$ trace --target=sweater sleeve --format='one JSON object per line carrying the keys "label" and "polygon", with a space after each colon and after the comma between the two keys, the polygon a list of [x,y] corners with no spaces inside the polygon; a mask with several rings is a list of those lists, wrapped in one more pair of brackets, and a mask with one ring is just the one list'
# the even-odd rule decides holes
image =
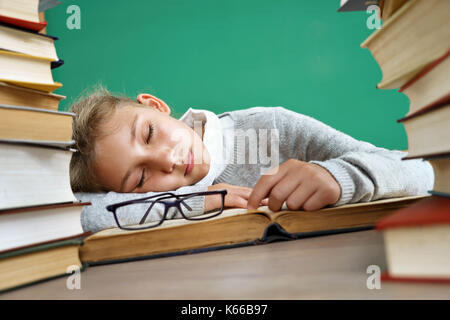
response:
{"label": "sweater sleeve", "polygon": [[[107,193],[74,193],[77,199],[84,202],[91,202],[91,206],[84,206],[81,216],[81,223],[84,231],[96,232],[104,229],[117,227],[113,214],[106,210],[106,206],[112,204],[124,201],[156,195],[162,192],[134,193],[125,193],[109,192]],[[193,210],[189,212],[189,216],[201,215],[204,211],[204,197],[193,197],[186,200],[186,204]],[[145,211],[145,207],[133,206],[131,210],[125,212],[124,216],[127,224],[137,224],[142,217]],[[194,186],[189,186],[181,187],[172,193],[179,194],[207,191],[208,186],[204,185],[198,185]],[[154,221],[161,218],[164,212],[164,206],[156,203],[146,221]],[[169,211],[169,218],[182,218],[181,214],[176,210],[176,215],[172,216]]]}
{"label": "sweater sleeve", "polygon": [[277,126],[280,136],[280,148],[291,148],[292,156],[300,160],[314,163],[321,166],[331,173],[341,187],[341,197],[334,206],[342,205],[347,203],[366,202],[384,198],[423,195],[433,188],[434,176],[432,167],[428,162],[421,159],[407,160],[400,160],[408,154],[402,151],[379,148],[367,142],[357,140],[313,118],[277,106],[276,111]]}

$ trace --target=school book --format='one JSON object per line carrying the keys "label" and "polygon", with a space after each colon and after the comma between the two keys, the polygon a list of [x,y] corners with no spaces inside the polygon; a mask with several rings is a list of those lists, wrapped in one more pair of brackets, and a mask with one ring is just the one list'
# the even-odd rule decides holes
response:
{"label": "school book", "polygon": [[377,62],[382,72],[382,80],[376,86],[381,89],[387,89],[400,88],[431,62],[439,58],[450,49],[450,0],[410,0],[398,9],[390,19],[378,30],[373,33],[362,43],[360,47],[369,49],[372,55]]}
{"label": "school book", "polygon": [[63,143],[57,144],[42,145],[30,142],[18,143],[0,139],[0,210],[25,207],[78,201],[74,196],[70,186],[70,180],[69,169],[70,161],[73,150],[65,150],[69,146]]}
{"label": "school book", "polygon": [[376,230],[382,232],[384,241],[387,266],[387,272],[383,279],[390,280],[442,281],[450,282],[450,198],[445,197],[431,196],[380,220],[376,226]]}
{"label": "school book", "polygon": [[437,157],[431,158],[426,158],[426,160],[432,165],[434,173],[434,181],[433,192],[441,195],[450,197],[450,153]]}
{"label": "school book", "polygon": [[66,238],[83,233],[81,222],[81,214],[83,207],[89,203],[74,202],[76,203],[71,203],[13,209],[0,211],[0,252],[55,240],[61,238]]}
{"label": "school book", "polygon": [[45,109],[57,111],[59,106],[60,101],[66,98],[65,96],[57,94],[45,92],[37,90],[17,86],[0,81],[0,104],[8,105],[13,106],[25,106],[37,108],[41,109]]}
{"label": "school book", "polygon": [[153,257],[182,254],[257,244],[261,244],[279,240],[297,239],[305,237],[353,231],[364,230],[372,228],[377,220],[399,209],[407,206],[422,198],[421,196],[379,200],[367,203],[352,204],[312,211],[289,211],[285,205],[280,212],[271,212],[267,206],[252,210],[234,208],[225,210],[217,217],[200,221],[196,221],[180,219],[168,220],[158,227],[137,231],[128,231],[117,228],[102,230],[85,239],[84,245],[80,249],[81,261],[90,264],[100,264],[125,261]]}
{"label": "school book", "polygon": [[81,262],[79,258],[79,249],[88,233],[84,233],[78,235],[32,246],[21,248],[16,250],[12,250],[0,252],[0,292],[7,291],[58,277],[67,276],[77,271],[83,271],[85,267]]}
{"label": "school book", "polygon": [[0,81],[2,81],[29,88],[50,92],[62,86],[60,83],[54,82],[51,70],[51,64],[54,60],[41,57],[31,56],[20,53],[0,50]]}
{"label": "school book", "polygon": [[450,100],[450,49],[444,55],[430,64],[416,76],[403,86],[399,91],[407,96],[410,100],[409,111],[406,115],[407,116],[429,105],[436,104],[437,101],[442,100]]}
{"label": "school book", "polygon": [[380,0],[379,2],[379,6],[381,14],[381,19],[385,22],[403,5],[410,0]]}
{"label": "school book", "polygon": [[54,42],[57,38],[44,34],[12,27],[11,25],[0,24],[0,49],[12,51],[34,56],[46,58],[55,61],[59,60],[56,50]]}
{"label": "school book", "polygon": [[2,0],[0,3],[0,22],[6,23],[18,26],[24,28],[36,31],[42,30],[48,24],[45,22],[41,22],[39,19],[39,0]]}
{"label": "school book", "polygon": [[431,105],[425,107],[406,117],[397,120],[397,122],[402,123],[407,134],[408,146],[408,155],[403,159],[409,159],[434,156],[450,152],[450,101],[443,100]]}
{"label": "school book", "polygon": [[0,139],[17,140],[21,141],[26,140],[31,140],[37,142],[61,142],[69,144],[72,142],[72,124],[74,113],[49,110],[36,108],[2,105],[0,102]]}

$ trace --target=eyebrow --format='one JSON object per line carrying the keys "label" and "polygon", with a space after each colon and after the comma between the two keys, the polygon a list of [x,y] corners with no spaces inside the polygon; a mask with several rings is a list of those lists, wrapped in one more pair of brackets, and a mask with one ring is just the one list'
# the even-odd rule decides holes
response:
{"label": "eyebrow", "polygon": [[[138,116],[137,113],[134,117],[132,124],[130,128],[131,129],[130,140],[130,144],[132,144],[136,138],[136,125]],[[121,193],[122,191],[123,193],[123,188],[125,184],[131,175],[132,171],[133,168],[129,168],[128,170],[122,179],[121,184],[119,189]]]}

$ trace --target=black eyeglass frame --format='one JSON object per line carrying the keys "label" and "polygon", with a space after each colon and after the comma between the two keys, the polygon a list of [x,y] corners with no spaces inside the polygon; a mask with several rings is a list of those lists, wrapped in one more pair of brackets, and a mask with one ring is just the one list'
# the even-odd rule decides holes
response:
{"label": "black eyeglass frame", "polygon": [[[110,211],[114,216],[117,225],[120,229],[127,230],[142,230],[156,227],[161,225],[167,218],[168,211],[172,207],[176,207],[185,220],[203,220],[210,219],[219,215],[223,212],[224,208],[225,198],[227,190],[223,190],[219,190],[181,194],[177,194],[170,192],[162,193],[157,195],[125,201],[106,206],[106,210]],[[159,223],[139,228],[134,227],[132,228],[121,225],[117,216],[116,210],[121,207],[138,203],[144,203],[146,202],[151,204],[143,216],[139,224],[145,222],[147,216],[155,203],[160,203],[165,205],[164,213]],[[181,209],[180,204],[183,204],[188,210],[192,210],[189,205],[186,204],[184,200],[197,196],[207,196],[209,195],[221,195],[222,204],[217,213],[205,217],[199,216],[189,217],[185,215]],[[169,198],[177,198],[173,201],[161,201]]]}

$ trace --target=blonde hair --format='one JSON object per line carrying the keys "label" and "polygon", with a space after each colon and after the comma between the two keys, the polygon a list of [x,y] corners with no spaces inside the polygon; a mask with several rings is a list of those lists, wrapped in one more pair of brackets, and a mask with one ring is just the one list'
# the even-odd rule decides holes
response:
{"label": "blonde hair", "polygon": [[127,97],[118,95],[113,95],[104,87],[100,85],[95,87],[92,93],[86,97],[82,97],[70,107],[69,111],[76,114],[73,122],[72,131],[72,137],[75,142],[75,147],[77,151],[73,153],[70,164],[70,181],[73,192],[97,192],[104,191],[102,187],[97,181],[93,168],[93,164],[95,156],[95,141],[105,134],[100,131],[101,123],[110,118],[118,108],[126,105],[130,105],[144,107],[137,102]]}

